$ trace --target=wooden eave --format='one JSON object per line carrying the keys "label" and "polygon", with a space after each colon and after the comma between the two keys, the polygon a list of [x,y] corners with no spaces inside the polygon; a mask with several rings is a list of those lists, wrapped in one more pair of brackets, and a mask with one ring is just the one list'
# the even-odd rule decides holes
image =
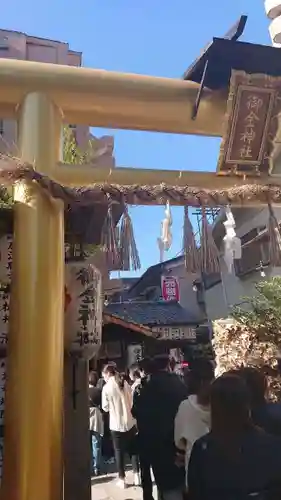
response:
{"label": "wooden eave", "polygon": [[[200,82],[201,83],[205,65],[208,59],[208,57],[215,39],[214,39],[206,45],[201,52],[199,56],[195,60],[188,68],[183,75],[183,79],[186,80],[192,79],[193,73],[197,71],[201,71],[201,75]],[[242,15],[237,21],[226,33],[223,38],[225,40],[230,40],[234,42],[240,38],[244,31],[247,22],[248,16]],[[191,78],[188,77],[191,76]]]}
{"label": "wooden eave", "polygon": [[107,313],[103,312],[103,318],[104,324],[115,324],[123,327],[124,328],[131,330],[137,333],[140,333],[149,337],[154,337],[154,335],[152,331],[149,327],[132,322],[129,322],[124,319],[112,314]]}
{"label": "wooden eave", "polygon": [[208,69],[204,79],[204,86],[213,90],[228,88],[232,70],[239,70],[251,74],[266,74],[272,76],[281,76],[281,66],[280,49],[275,47],[244,42],[229,40],[222,38],[214,38],[204,50],[202,54],[186,71],[183,78],[197,83],[201,83],[202,78],[206,62],[208,59]]}

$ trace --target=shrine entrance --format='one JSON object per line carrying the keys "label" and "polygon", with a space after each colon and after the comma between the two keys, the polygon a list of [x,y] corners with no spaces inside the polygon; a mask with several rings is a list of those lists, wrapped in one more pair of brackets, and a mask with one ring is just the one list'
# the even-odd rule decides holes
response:
{"label": "shrine entrance", "polygon": [[[281,69],[279,50],[215,38],[213,44],[187,73],[184,80],[125,74],[87,69],[5,59],[0,59],[0,116],[17,119],[19,158],[1,157],[0,182],[13,184],[14,208],[13,274],[12,279],[5,424],[4,467],[1,496],[5,500],[59,500],[63,499],[62,406],[64,335],[64,207],[76,202],[92,204],[165,204],[167,200],[173,205],[211,207],[269,205],[271,223],[276,237],[272,244],[272,258],[280,258],[280,235],[271,204],[281,202],[281,177],[277,175],[280,152],[280,130],[278,117],[280,113]],[[218,173],[205,172],[146,170],[127,168],[96,168],[92,165],[66,165],[59,162],[61,127],[63,122],[94,126],[223,137]],[[205,248],[203,268],[217,269],[219,262],[205,223]],[[194,239],[190,238],[185,241],[187,270],[191,271],[198,265]],[[187,219],[186,236],[191,236],[190,223]]]}

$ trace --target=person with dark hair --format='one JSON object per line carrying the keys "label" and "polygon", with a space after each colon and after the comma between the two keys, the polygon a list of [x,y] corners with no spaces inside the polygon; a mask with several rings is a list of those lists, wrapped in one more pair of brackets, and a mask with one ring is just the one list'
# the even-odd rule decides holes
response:
{"label": "person with dark hair", "polygon": [[140,360],[137,364],[138,369],[140,376],[140,383],[135,386],[133,393],[133,402],[132,413],[134,417],[137,421],[138,433],[137,438],[139,458],[140,463],[141,483],[142,488],[143,492],[143,500],[153,500],[153,484],[151,474],[151,465],[149,457],[147,451],[146,447],[145,436],[143,438],[140,428],[138,420],[138,399],[140,395],[142,390],[145,386],[151,375],[153,371],[153,361],[147,357]]}
{"label": "person with dark hair", "polygon": [[96,401],[98,397],[100,400],[99,406],[101,406],[101,389],[97,387],[98,377],[98,376],[97,372],[92,371],[90,372],[89,373],[89,404],[91,408],[91,400],[94,398]]}
{"label": "person with dark hair", "polygon": [[91,401],[92,397],[97,398],[99,395],[101,399],[101,389],[97,388],[98,376],[97,372],[93,371],[90,371],[89,374],[89,403],[91,407]]}
{"label": "person with dark hair", "polygon": [[[174,443],[174,420],[180,404],[187,396],[187,390],[185,386],[178,377],[170,372],[170,360],[168,356],[156,356],[153,360],[153,369],[151,375],[144,385],[134,403],[133,413],[137,420],[140,438],[140,450],[141,456],[145,459],[147,468],[152,467],[154,478],[160,494],[163,500],[170,499],[182,499],[182,489],[184,482],[184,471],[175,464],[176,456],[176,449]],[[143,485],[143,490],[144,498],[148,500],[152,498],[152,493],[149,489],[148,485]]]}
{"label": "person with dark hair", "polygon": [[[98,388],[101,390],[102,390],[105,384],[105,381],[103,376],[100,376],[102,377],[98,379],[96,386]],[[115,362],[113,361],[111,361],[107,363],[103,366],[102,372],[104,368],[104,367],[109,365],[112,366],[117,369],[117,366]]]}
{"label": "person with dark hair", "polygon": [[141,383],[141,373],[139,367],[137,363],[134,364],[129,367],[129,377],[132,383],[131,388],[133,396],[136,389]]}
{"label": "person with dark hair", "polygon": [[103,417],[100,409],[101,401],[101,391],[97,390],[91,394],[90,400],[89,419],[91,440],[92,456],[92,472],[95,476],[99,475],[102,471],[102,438],[104,434],[104,426]]}
{"label": "person with dark hair", "polygon": [[211,415],[211,431],[195,442],[191,454],[188,471],[188,492],[190,500],[276,500],[281,498],[281,480],[280,476],[281,462],[281,440],[254,426],[251,420],[251,398],[249,390],[244,380],[237,375],[224,374],[212,383],[210,395]]}
{"label": "person with dark hair", "polygon": [[138,370],[140,375],[140,379],[141,383],[136,385],[134,389],[134,402],[138,396],[141,390],[148,380],[153,372],[153,360],[150,358],[146,357],[142,359],[137,363]]}
{"label": "person with dark hair", "polygon": [[109,427],[111,432],[118,474],[118,486],[122,488],[126,488],[125,477],[125,453],[129,454],[131,458],[134,475],[135,485],[140,485],[138,461],[135,450],[136,423],[131,413],[132,403],[132,393],[129,385],[126,381],[123,376],[121,376],[113,365],[108,365],[103,368],[103,376],[106,383],[102,391],[102,407],[104,411],[109,413]]}
{"label": "person with dark hair", "polygon": [[148,357],[143,357],[138,363],[138,365],[141,377],[143,379],[152,374],[153,370],[153,361],[152,359]]}
{"label": "person with dark hair", "polygon": [[160,355],[156,355],[153,359],[153,372],[159,374],[160,372],[164,373],[171,373],[171,369],[170,362],[171,364],[170,356],[168,355],[162,354],[158,354]]}
{"label": "person with dark hair", "polygon": [[209,403],[210,385],[214,378],[214,370],[212,362],[206,359],[199,359],[193,363],[189,376],[189,397],[180,404],[175,420],[174,435],[175,443],[176,447],[185,452],[185,471],[187,480],[188,465],[192,447],[196,440],[210,431],[210,410]]}
{"label": "person with dark hair", "polygon": [[101,449],[102,445],[102,438],[104,434],[104,425],[103,418],[100,407],[101,407],[101,390],[96,387],[98,379],[98,374],[92,370],[89,374],[89,425],[91,441],[92,457],[92,473],[96,475],[100,474],[102,467],[102,453]]}
{"label": "person with dark hair", "polygon": [[274,411],[276,407],[280,410],[279,404],[269,403],[266,398],[267,386],[267,382],[265,374],[257,368],[251,367],[244,367],[235,372],[244,379],[249,389],[251,398],[251,414],[253,422],[270,434],[281,436],[281,417],[280,412]]}
{"label": "person with dark hair", "polygon": [[97,386],[98,378],[99,380],[98,373],[95,371],[91,370],[89,373],[89,384],[95,387]]}

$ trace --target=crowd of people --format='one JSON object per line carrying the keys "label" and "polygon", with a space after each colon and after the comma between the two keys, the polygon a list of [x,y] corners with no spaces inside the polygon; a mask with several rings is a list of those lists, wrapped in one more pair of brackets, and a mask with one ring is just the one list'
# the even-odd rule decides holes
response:
{"label": "crowd of people", "polygon": [[281,405],[267,402],[267,379],[260,370],[251,367],[230,371],[215,379],[213,362],[201,358],[190,365],[187,378],[183,379],[173,371],[168,356],[157,356],[153,360],[144,359],[129,369],[129,379],[119,372],[115,364],[108,364],[103,368],[102,379],[98,380],[96,374],[90,374],[90,426],[93,457],[93,474],[103,473],[104,460],[109,458],[109,443],[113,444],[114,457],[118,474],[118,486],[126,488],[125,455],[129,455],[133,469],[135,486],[142,486],[143,500],[153,500],[153,479],[156,483],[159,500],[251,500],[276,500],[281,498]]}

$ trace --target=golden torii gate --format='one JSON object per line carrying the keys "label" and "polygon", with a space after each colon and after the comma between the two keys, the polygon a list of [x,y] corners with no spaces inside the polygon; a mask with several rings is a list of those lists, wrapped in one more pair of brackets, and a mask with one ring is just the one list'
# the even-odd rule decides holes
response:
{"label": "golden torii gate", "polygon": [[[5,417],[4,469],[1,495],[4,500],[61,500],[63,496],[62,418],[64,306],[63,301],[64,277],[64,214],[62,201],[49,200],[38,188],[22,180],[14,187],[15,211],[13,257],[13,277],[11,299],[11,324],[9,336],[8,371]],[[152,185],[163,182],[175,185],[196,185],[203,188],[222,188],[244,181],[218,176],[214,173],[205,173],[131,169],[95,169],[85,166],[63,166],[58,163],[62,122],[105,127],[212,136],[221,136],[227,96],[224,92],[203,91],[200,107],[195,122],[191,117],[199,86],[192,82],[166,78],[161,78],[23,61],[0,59],[0,117],[18,119],[18,148],[22,159],[33,164],[36,170],[65,185],[79,186],[108,180],[112,183]]]}

